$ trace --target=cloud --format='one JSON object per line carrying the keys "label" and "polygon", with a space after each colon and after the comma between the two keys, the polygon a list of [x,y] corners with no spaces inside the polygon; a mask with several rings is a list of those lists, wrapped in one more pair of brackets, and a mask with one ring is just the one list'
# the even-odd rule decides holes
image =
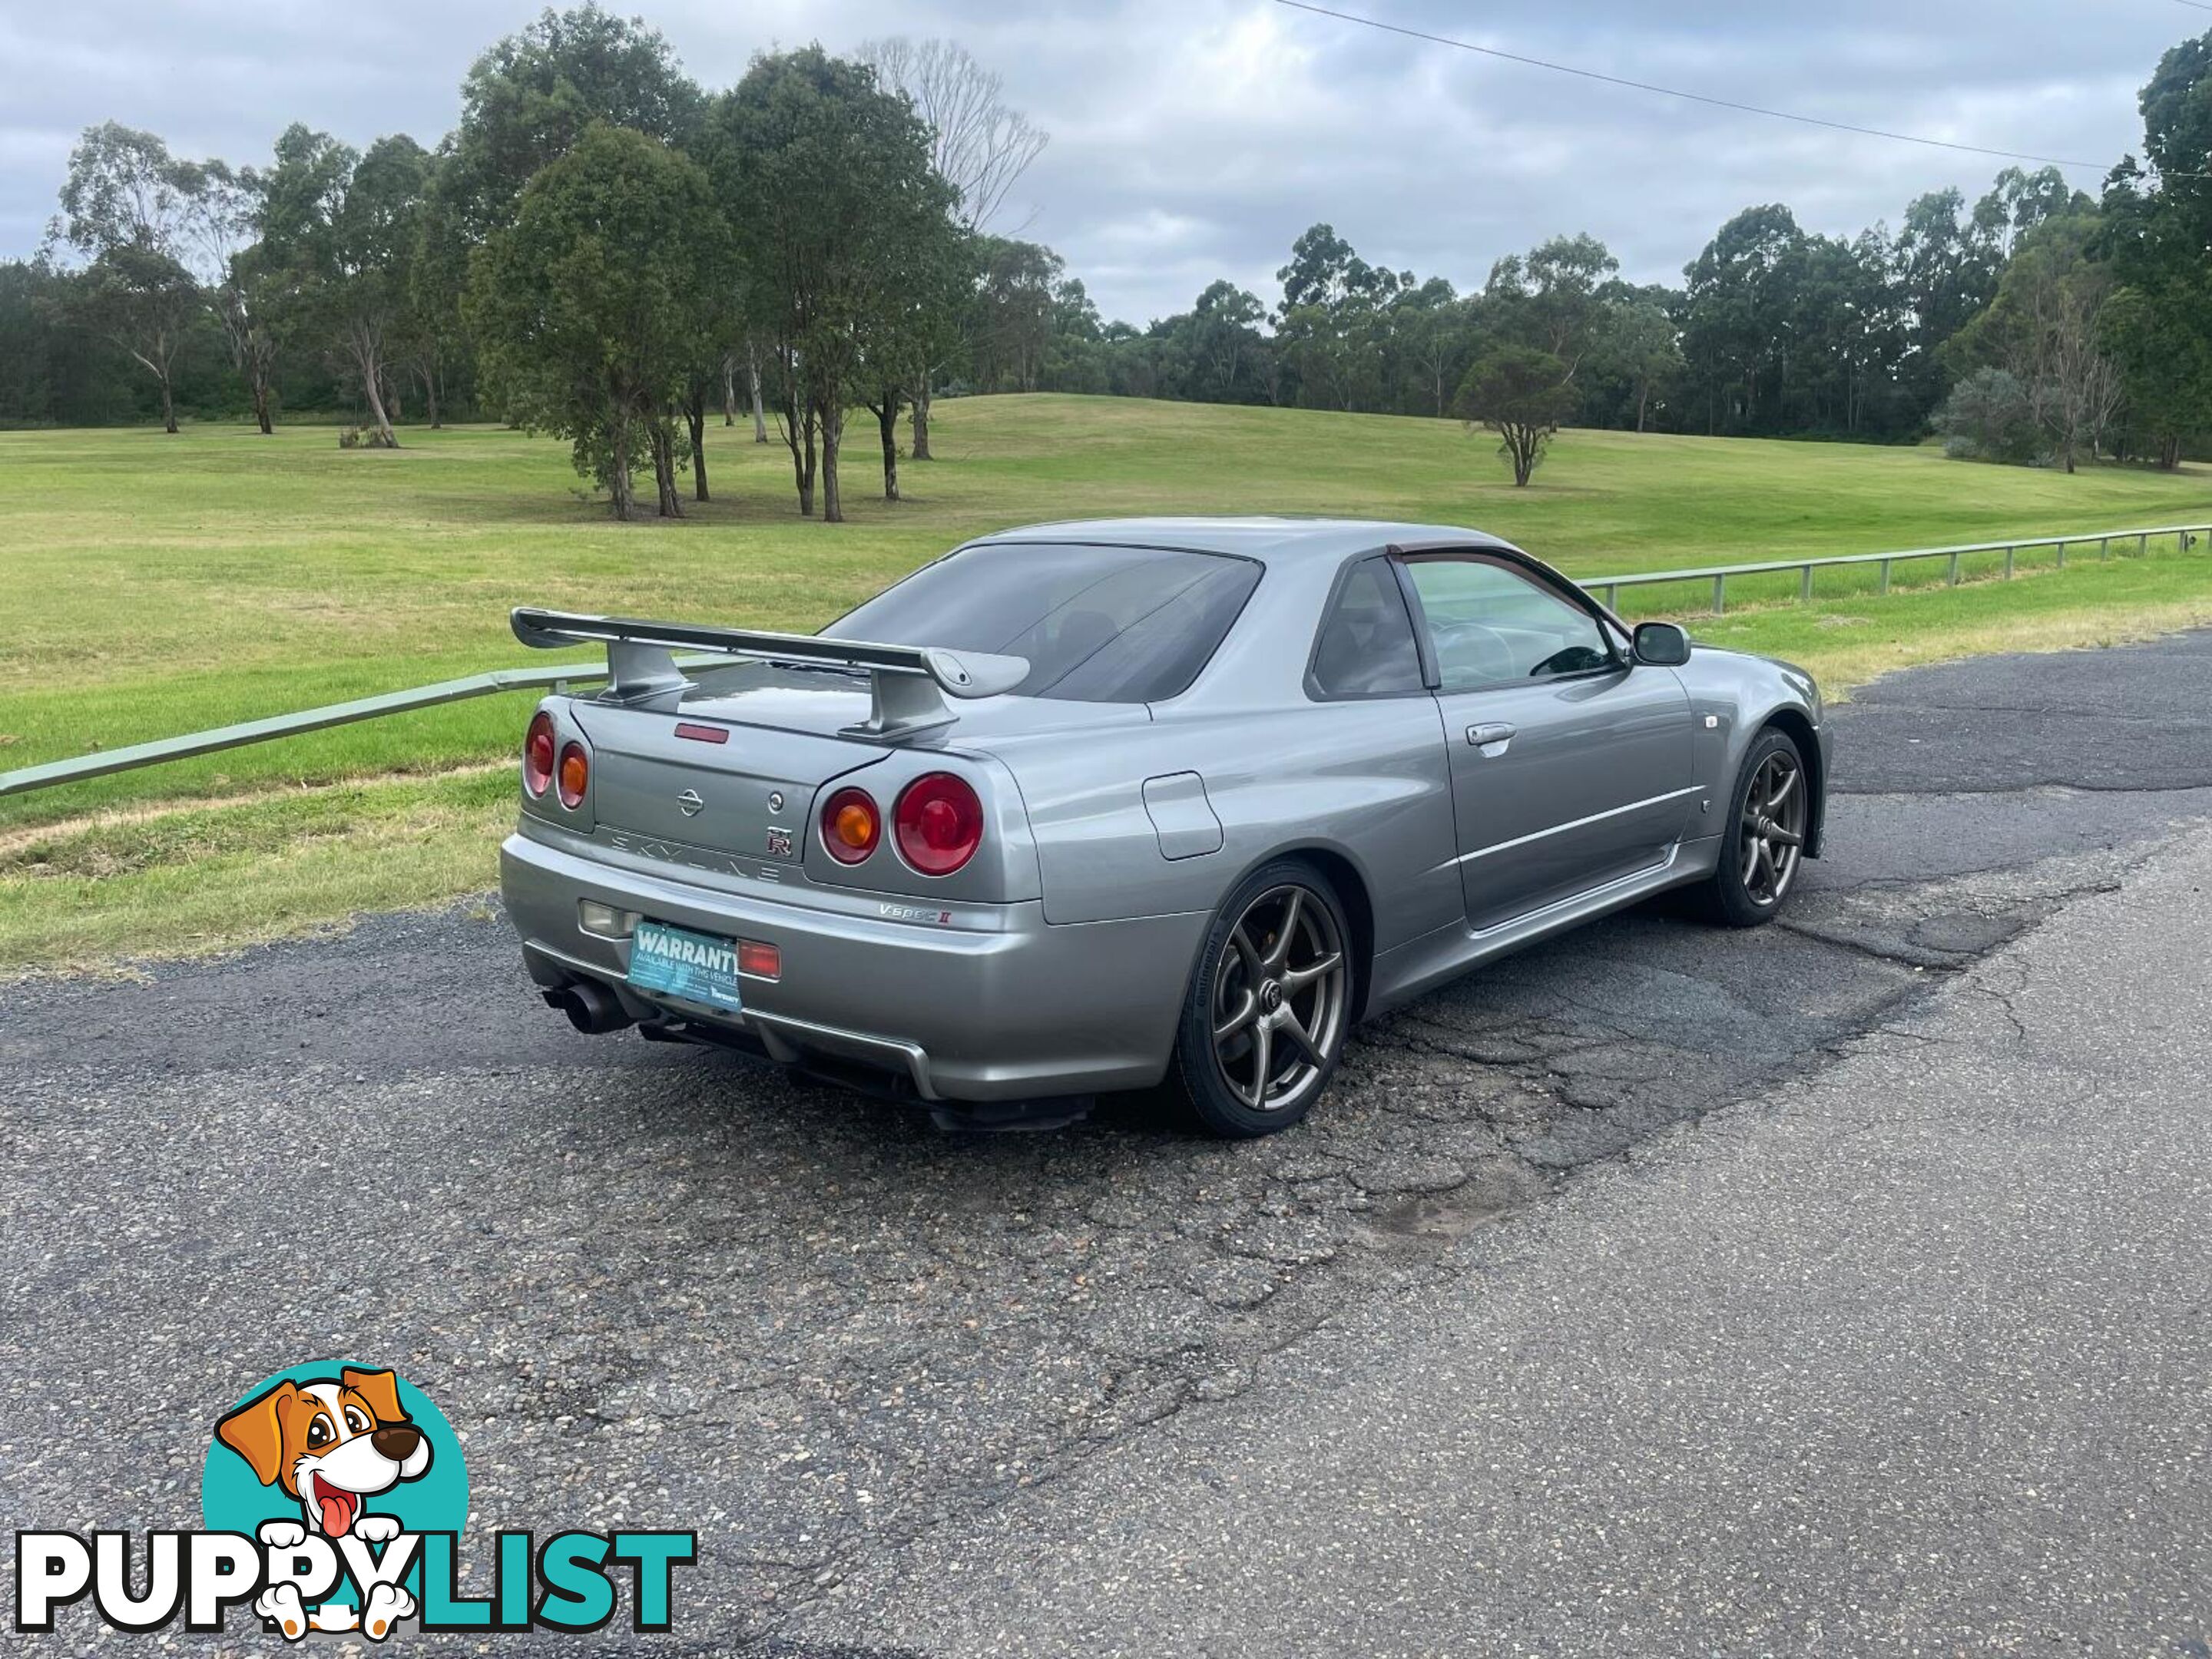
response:
{"label": "cloud", "polygon": [[[1013,8],[994,0],[617,0],[645,12],[702,82],[728,84],[756,51],[817,39],[834,51],[888,33],[953,36],[1005,76],[1009,95],[1054,135],[996,227],[1054,245],[1107,313],[1139,322],[1186,307],[1208,280],[1225,275],[1272,302],[1290,242],[1310,223],[1328,221],[1370,261],[1479,286],[1493,258],[1557,233],[1588,230],[1608,242],[1637,280],[1674,281],[1717,228],[1742,206],[1779,200],[1810,228],[1842,235],[1899,216],[1915,194],[1953,185],[1978,195],[2003,161],[1804,127],[1548,73],[1253,0],[1045,0]],[[1332,0],[1342,9],[1590,70],[1859,124],[2107,165],[2141,143],[2134,96],[2166,48],[2192,32],[2186,14],[2150,3],[2083,10],[2057,0],[2012,0],[2000,25],[1984,9],[1911,0],[1857,0],[1850,7],[1711,0],[1599,0],[1506,11],[1441,0]],[[68,147],[82,127],[112,118],[162,132],[180,152],[258,161],[287,122],[301,118],[357,143],[399,130],[432,143],[458,117],[459,78],[477,52],[536,14],[527,0],[384,0],[374,6],[273,0],[247,9],[221,0],[44,7],[0,0],[0,63],[9,64],[9,106],[0,130],[0,256],[29,253],[52,211]]]}

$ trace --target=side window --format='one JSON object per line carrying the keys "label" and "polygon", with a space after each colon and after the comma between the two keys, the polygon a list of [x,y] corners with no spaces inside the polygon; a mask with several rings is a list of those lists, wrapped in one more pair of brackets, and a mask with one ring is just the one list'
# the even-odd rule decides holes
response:
{"label": "side window", "polygon": [[1340,585],[1316,642],[1311,676],[1319,690],[1329,696],[1364,696],[1417,692],[1425,690],[1416,640],[1405,602],[1387,560],[1375,556],[1357,565]]}
{"label": "side window", "polygon": [[1444,693],[1586,672],[1612,665],[1616,659],[1597,623],[1585,612],[1507,565],[1476,557],[1410,558],[1406,564],[1422,605]]}

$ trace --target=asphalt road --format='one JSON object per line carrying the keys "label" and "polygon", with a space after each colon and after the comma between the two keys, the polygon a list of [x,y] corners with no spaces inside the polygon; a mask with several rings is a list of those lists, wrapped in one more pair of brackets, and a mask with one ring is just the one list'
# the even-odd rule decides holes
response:
{"label": "asphalt road", "polygon": [[1267,1362],[1239,1401],[1177,1417],[959,1528],[941,1528],[867,1564],[801,1626],[830,1637],[890,1629],[925,1651],[961,1656],[1340,1654],[1394,1659],[1442,1655],[2069,1654],[2203,1656],[2212,1636],[2212,1127],[2201,1083],[2212,1058],[2212,832],[2199,829],[2107,893],[2090,897],[1851,1046],[1841,1063],[1593,1173],[1561,1198],[1464,1241],[1449,1279],[1417,1296],[1367,1304]]}
{"label": "asphalt road", "polygon": [[[981,1639],[945,1624],[902,1576],[934,1550],[985,1564],[1005,1520],[1099,1470],[1304,1409],[1361,1421],[1319,1356],[1355,1339],[1386,1368],[1400,1332],[1464,1325],[1468,1307],[1553,1285],[1557,1345],[1589,1330],[1568,1220],[1643,1142],[1727,1105],[1746,1106],[1667,1144],[1727,1148],[1715,1127],[1857,1063],[1869,1033],[1908,1026],[2018,934],[2101,902],[2212,803],[2212,634],[2101,653],[1984,660],[1894,677],[1839,712],[1830,845],[1783,927],[1723,935],[1651,909],[1618,918],[1474,975],[1363,1032],[1329,1100],[1297,1132],[1237,1148],[1182,1140],[1121,1106],[1060,1133],[947,1138],[913,1117],[722,1056],[573,1036],[527,992],[505,926],[488,906],[366,922],[346,938],[151,971],[137,982],[45,981],[6,991],[0,1019],[0,1511],[14,1526],[191,1526],[214,1411],[269,1370],[334,1352],[398,1365],[466,1431],[476,1528],[696,1527],[702,1552],[665,1652],[720,1652],[748,1639],[811,1653]],[[1686,1340],[1648,1359],[1650,1388],[1710,1378],[1712,1356]],[[1620,1493],[1666,1490],[1642,1440],[1624,1423]],[[1712,1230],[1730,1214],[1724,1176],[1674,1227]],[[1512,1632],[1471,1611],[1464,1649],[1510,1650]],[[2019,1607],[1996,1585],[1985,1601],[1988,1651]],[[1592,1345],[1585,1381],[1601,1391],[1623,1351]],[[1641,1316],[1661,1318],[1675,1281],[1644,1278]],[[1905,1171],[1929,1147],[1908,1136],[1874,1156]],[[1530,1437],[1562,1425],[1521,1394]],[[1340,1514],[1324,1486],[1307,1495],[1316,1524]],[[1962,1119],[1928,1146],[1990,1133]],[[2150,919],[2160,950],[2180,924]]]}

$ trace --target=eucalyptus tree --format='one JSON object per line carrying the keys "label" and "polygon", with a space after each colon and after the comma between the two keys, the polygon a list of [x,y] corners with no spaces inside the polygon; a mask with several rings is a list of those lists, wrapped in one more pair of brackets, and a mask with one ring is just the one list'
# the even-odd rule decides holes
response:
{"label": "eucalyptus tree", "polygon": [[1203,400],[1226,403],[1256,401],[1263,386],[1268,343],[1260,329],[1265,319],[1264,307],[1255,295],[1224,279],[1218,279],[1199,295],[1182,332],[1197,370],[1193,394]]}
{"label": "eucalyptus tree", "polygon": [[2095,214],[2071,214],[2043,222],[2021,240],[2001,278],[1995,298],[1951,343],[1950,358],[1963,369],[1993,364],[2007,370],[2026,388],[2031,416],[2044,431],[2054,460],[2071,474],[2085,453],[2094,457],[2115,420],[2123,388],[2118,366],[2109,352],[2103,314],[2117,288],[2112,267],[2094,257],[2100,227]]}
{"label": "eucalyptus tree", "polygon": [[1499,454],[1509,461],[1516,487],[1525,487],[1542,459],[1549,440],[1575,406],[1571,367],[1557,356],[1525,344],[1506,343],[1492,348],[1471,365],[1455,398],[1456,412],[1471,426],[1480,425],[1500,436]]}
{"label": "eucalyptus tree", "polygon": [[1803,235],[1790,210],[1777,203],[1744,210],[1724,224],[1697,258],[1686,267],[1686,287],[1682,301],[1682,347],[1692,386],[1705,395],[1707,432],[1768,430],[1775,427],[1779,402],[1778,351],[1796,295]]}
{"label": "eucalyptus tree", "polygon": [[1006,102],[1002,76],[978,63],[964,47],[948,40],[893,37],[865,44],[857,55],[875,70],[881,84],[908,95],[931,134],[931,160],[956,193],[958,222],[971,234],[982,232],[1002,209],[1011,189],[1047,146],[1049,136],[1027,116]]}
{"label": "eucalyptus tree", "polygon": [[87,129],[70,153],[53,234],[90,262],[72,295],[75,320],[111,342],[153,377],[158,386],[165,432],[178,432],[173,383],[177,358],[191,331],[208,315],[204,270],[209,258],[210,195],[216,179],[206,165],[175,157],[158,136],[111,121]]}
{"label": "eucalyptus tree", "polygon": [[1561,362],[1570,380],[1601,338],[1606,319],[1601,288],[1618,273],[1619,262],[1601,241],[1587,234],[1550,238],[1524,255],[1507,255],[1494,264],[1484,291],[1486,330],[1492,334],[1551,356]]}
{"label": "eucalyptus tree", "polygon": [[285,288],[282,274],[273,269],[257,238],[262,210],[263,177],[251,167],[234,170],[220,162],[208,162],[200,234],[216,275],[210,289],[210,302],[228,347],[234,369],[246,387],[260,434],[273,434],[275,383]]}
{"label": "eucalyptus tree", "polygon": [[1954,336],[1989,303],[1995,292],[2002,260],[1988,223],[1978,225],[1957,189],[1947,189],[1922,195],[1909,204],[1892,247],[1898,294],[1909,318],[1909,357],[1903,369],[1916,399],[1924,407],[1934,408],[1946,391],[1944,349]]}
{"label": "eucalyptus tree", "polygon": [[368,411],[367,442],[373,447],[397,447],[391,410],[394,354],[402,345],[410,301],[410,268],[416,250],[430,157],[404,134],[382,137],[362,152],[296,123],[276,140],[275,164],[264,177],[259,218],[260,256],[283,278],[290,332],[326,352],[356,386]]}
{"label": "eucalyptus tree", "polygon": [[976,385],[988,391],[1033,392],[1038,390],[1057,321],[1057,289],[1065,278],[1065,263],[1058,253],[1039,244],[1007,239],[988,239],[978,246],[980,269],[969,308],[968,338]]}
{"label": "eucalyptus tree", "polygon": [[[955,193],[954,215],[969,237],[981,236],[1004,208],[1010,191],[1045,149],[1049,136],[1024,113],[1006,102],[1002,76],[978,63],[965,48],[949,40],[891,38],[864,44],[857,55],[875,70],[879,83],[908,97],[930,135],[932,164]],[[933,386],[958,346],[957,335],[940,331],[903,393],[912,408],[912,458],[930,459],[928,425]]]}
{"label": "eucalyptus tree", "polygon": [[739,284],[725,228],[718,239],[725,252],[720,264],[697,272],[695,300],[697,309],[696,357],[686,374],[677,404],[686,422],[695,500],[704,503],[712,498],[706,453],[706,432],[710,411],[718,394],[722,398],[727,422],[734,355],[728,343],[741,336],[744,325]]}
{"label": "eucalyptus tree", "polygon": [[885,500],[901,500],[896,424],[902,406],[912,406],[917,459],[927,459],[928,387],[934,373],[958,350],[961,307],[975,281],[975,244],[947,216],[933,216],[920,219],[908,234],[887,247],[862,330],[860,400],[877,419]]}
{"label": "eucalyptus tree", "polygon": [[1605,314],[1595,354],[1601,370],[1625,386],[1634,409],[1632,429],[1640,434],[1647,429],[1652,403],[1685,368],[1679,329],[1670,307],[1676,295],[1659,285],[1639,287],[1615,282],[1604,292]]}
{"label": "eucalyptus tree", "polygon": [[674,479],[677,453],[668,412],[707,354],[720,318],[703,298],[699,273],[729,268],[729,237],[707,174],[698,165],[647,135],[597,123],[526,186],[511,225],[493,234],[473,262],[467,311],[489,387],[524,426],[569,439],[576,470],[607,490],[616,519],[635,515],[634,473],[652,466],[662,517],[683,515]]}
{"label": "eucalyptus tree", "polygon": [[637,18],[625,19],[588,2],[565,10],[547,9],[523,29],[500,40],[476,58],[463,81],[461,114],[441,169],[443,191],[466,240],[477,241],[512,218],[525,185],[540,169],[566,154],[595,121],[634,130],[678,148],[689,148],[696,138],[705,108],[704,94],[683,71],[665,37]]}
{"label": "eucalyptus tree", "polygon": [[2021,237],[2051,218],[2090,210],[2094,204],[2085,193],[2072,189],[2057,167],[2045,166],[2032,173],[2011,166],[1998,173],[1990,189],[1976,203],[1971,220],[1977,236],[2001,259],[2009,258]]}
{"label": "eucalyptus tree", "polygon": [[1448,401],[1465,368],[1474,346],[1474,325],[1472,308],[1443,277],[1434,277],[1400,291],[1392,311],[1394,342],[1405,361],[1409,406],[1417,392],[1419,412],[1441,417],[1447,413]]}
{"label": "eucalyptus tree", "polygon": [[434,428],[440,427],[456,370],[466,363],[468,344],[464,316],[471,245],[465,236],[462,204],[457,200],[450,141],[431,156],[408,264],[402,326],[404,355],[423,391],[428,423]]}
{"label": "eucalyptus tree", "polygon": [[1385,385],[1385,347],[1389,333],[1389,313],[1401,289],[1413,285],[1413,275],[1369,265],[1328,223],[1316,223],[1296,240],[1289,262],[1277,271],[1283,295],[1275,319],[1276,349],[1294,379],[1296,398],[1300,403],[1347,410],[1376,406]]}
{"label": "eucalyptus tree", "polygon": [[2140,94],[2145,131],[2143,160],[2129,157],[2115,170],[2106,191],[2100,244],[2121,289],[2100,320],[2106,340],[2125,379],[2131,420],[2161,468],[2178,466],[2184,444],[2212,429],[2212,33],[2170,48]]}
{"label": "eucalyptus tree", "polygon": [[846,409],[864,388],[870,347],[893,340],[903,327],[902,281],[931,262],[919,252],[947,234],[954,195],[932,163],[929,135],[905,96],[883,89],[872,69],[811,47],[760,58],[713,112],[717,192],[744,249],[744,302],[755,329],[769,343],[770,390],[792,454],[800,513],[814,510],[818,442],[821,512],[826,522],[843,518],[838,469]]}
{"label": "eucalyptus tree", "polygon": [[2119,374],[2126,401],[2126,425],[2134,453],[2142,453],[2167,472],[2179,469],[2185,446],[2212,429],[2212,344],[2205,319],[2212,311],[2212,272],[2200,269],[2190,277],[2169,277],[2155,286],[2129,284],[2118,288],[2099,317],[2100,340]]}
{"label": "eucalyptus tree", "polygon": [[127,380],[118,355],[84,329],[64,325],[78,278],[43,254],[26,261],[0,261],[0,424],[84,425],[113,418],[132,404],[136,367]]}

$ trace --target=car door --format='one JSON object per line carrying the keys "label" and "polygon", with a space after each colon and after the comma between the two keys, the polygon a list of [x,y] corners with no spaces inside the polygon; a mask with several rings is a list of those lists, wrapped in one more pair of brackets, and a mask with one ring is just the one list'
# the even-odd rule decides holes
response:
{"label": "car door", "polygon": [[1463,896],[1471,925],[1486,931],[1662,862],[1682,832],[1693,797],[1692,709],[1680,679],[1665,667],[1632,665],[1613,632],[1581,592],[1505,553],[1456,550],[1401,555],[1432,667],[1449,754]]}

